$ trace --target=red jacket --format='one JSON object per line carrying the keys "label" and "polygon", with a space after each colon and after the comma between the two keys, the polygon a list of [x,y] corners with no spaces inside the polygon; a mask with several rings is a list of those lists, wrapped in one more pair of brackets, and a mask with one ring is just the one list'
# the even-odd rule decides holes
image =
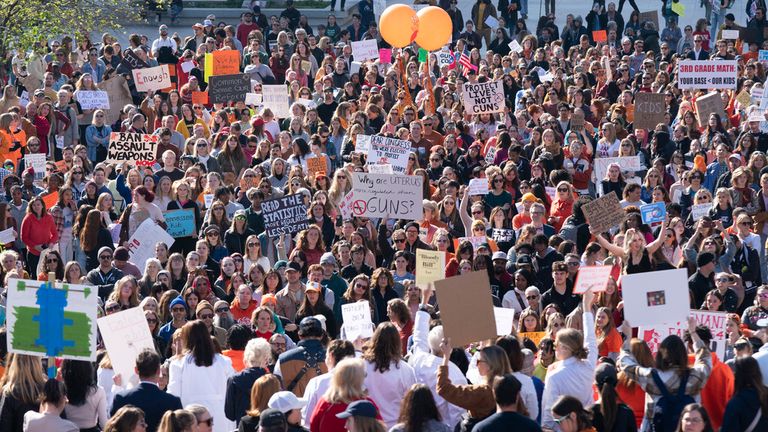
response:
{"label": "red jacket", "polygon": [[32,248],[44,244],[52,245],[58,241],[58,232],[53,218],[49,213],[45,213],[42,218],[38,219],[34,214],[29,213],[23,218],[21,229],[21,239],[26,245],[28,251],[34,255],[39,256],[41,252]]}
{"label": "red jacket", "polygon": [[[319,401],[310,417],[310,430],[313,432],[346,432],[345,426],[346,420],[337,418],[336,415],[345,411],[348,405],[345,403],[328,403],[323,396]],[[369,398],[364,398],[375,405],[377,409],[376,419],[382,420],[377,405]]]}
{"label": "red jacket", "polygon": [[[713,351],[711,354],[712,362],[712,369],[709,378],[706,383],[701,392],[701,401],[709,416],[714,430],[719,430],[723,422],[725,409],[728,402],[732,397],[734,392],[734,377],[732,369],[720,360]],[[689,363],[693,365],[693,356],[689,356]]]}

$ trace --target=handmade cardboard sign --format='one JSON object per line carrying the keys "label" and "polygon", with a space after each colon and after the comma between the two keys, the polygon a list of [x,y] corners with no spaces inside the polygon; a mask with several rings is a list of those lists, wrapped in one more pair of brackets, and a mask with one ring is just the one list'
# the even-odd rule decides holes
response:
{"label": "handmade cardboard sign", "polygon": [[76,98],[82,109],[86,110],[99,109],[110,109],[109,98],[107,91],[92,91],[78,90],[76,93]]}
{"label": "handmade cardboard sign", "polygon": [[625,218],[625,213],[620,204],[618,197],[613,193],[608,193],[597,199],[585,204],[582,208],[588,222],[591,226],[594,232],[602,233],[607,231],[623,222]]}
{"label": "handmade cardboard sign", "polygon": [[232,75],[225,75],[211,76],[209,80],[208,97],[209,101],[214,104],[219,103],[226,104],[230,102],[236,102],[245,101],[245,98],[250,89],[250,76],[247,74],[236,74]]}
{"label": "handmade cardboard sign", "polygon": [[647,92],[640,92],[635,95],[635,114],[634,129],[644,129],[653,130],[660,123],[664,123],[665,119],[666,107],[664,99],[664,94]]}
{"label": "handmade cardboard sign", "polygon": [[476,271],[462,275],[440,280],[434,282],[435,289],[440,311],[445,336],[451,340],[451,344],[455,347],[462,347],[471,343],[489,339],[496,339],[497,331],[489,281],[487,271]]}
{"label": "handmade cardboard sign", "polygon": [[696,113],[700,124],[708,124],[709,116],[713,113],[718,114],[721,120],[727,119],[721,95],[717,92],[712,92],[695,99]]}

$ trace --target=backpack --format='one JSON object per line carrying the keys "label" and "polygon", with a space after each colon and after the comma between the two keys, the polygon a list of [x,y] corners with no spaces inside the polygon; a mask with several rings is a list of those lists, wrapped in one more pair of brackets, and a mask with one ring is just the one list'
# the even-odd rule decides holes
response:
{"label": "backpack", "polygon": [[573,241],[571,242],[577,243],[577,235],[579,228],[586,224],[575,225],[573,222],[573,218],[569,217],[562,226],[558,236],[562,237],[563,239]]}
{"label": "backpack", "polygon": [[687,371],[681,380],[679,388],[675,395],[671,394],[659,376],[656,370],[652,370],[652,378],[662,394],[656,403],[654,408],[652,424],[654,432],[672,432],[676,430],[678,426],[680,416],[685,406],[695,402],[693,397],[685,393],[689,374]]}

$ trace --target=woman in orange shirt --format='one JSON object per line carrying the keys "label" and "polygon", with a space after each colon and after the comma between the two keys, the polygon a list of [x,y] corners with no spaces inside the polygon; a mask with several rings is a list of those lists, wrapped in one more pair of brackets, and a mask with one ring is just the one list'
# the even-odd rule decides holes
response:
{"label": "woman in orange shirt", "polygon": [[[622,401],[631,408],[634,413],[637,426],[639,429],[644,417],[645,405],[645,392],[637,382],[629,378],[625,372],[621,371],[618,375],[618,385],[616,389],[619,396]],[[639,366],[646,368],[654,367],[654,358],[646,342],[640,339],[633,338],[630,343],[630,351],[637,361]]]}
{"label": "woman in orange shirt", "polygon": [[9,159],[13,162],[14,166],[18,166],[18,160],[21,156],[21,148],[26,145],[26,134],[22,128],[19,115],[15,113],[5,113],[0,116],[0,162]]}
{"label": "woman in orange shirt", "polygon": [[617,358],[622,346],[622,338],[616,329],[612,314],[610,309],[605,307],[599,307],[595,316],[595,333],[597,337],[599,356],[604,357],[609,357],[615,360]]}

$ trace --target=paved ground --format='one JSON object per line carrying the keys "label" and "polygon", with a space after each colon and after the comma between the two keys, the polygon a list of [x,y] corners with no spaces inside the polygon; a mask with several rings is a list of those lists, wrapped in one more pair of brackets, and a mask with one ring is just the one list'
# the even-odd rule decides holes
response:
{"label": "paved ground", "polygon": [[[568,14],[580,15],[584,18],[588,12],[591,2],[584,0],[556,0],[556,23],[561,29]],[[704,10],[700,5],[700,0],[680,0],[685,7],[686,15],[680,18],[681,27],[687,24],[694,25],[696,20],[704,16]],[[139,26],[133,25],[129,26],[121,32],[115,32],[122,43],[126,43],[127,35],[132,33],[147,34],[151,39],[157,36],[157,24]],[[528,26],[535,28],[538,18],[544,14],[543,0],[528,0],[529,4],[528,19]],[[660,15],[661,0],[636,0],[641,12],[658,10]],[[734,14],[738,23],[746,23],[745,2],[737,1],[737,5],[727,12]],[[458,0],[459,7],[462,11],[465,20],[469,19],[472,6],[476,1],[470,0]],[[177,32],[183,37],[192,34],[192,29],[186,26],[170,26],[171,33]],[[626,2],[622,14],[626,22],[632,10],[628,2]],[[94,32],[95,40],[99,40],[101,32]],[[346,5],[353,5],[358,0],[348,0]],[[404,2],[387,0],[388,5]],[[499,0],[492,0],[495,5]],[[336,15],[340,13],[337,6]],[[612,0],[605,0],[608,4]],[[200,22],[205,18],[201,16]],[[614,0],[617,5],[619,0]]]}

